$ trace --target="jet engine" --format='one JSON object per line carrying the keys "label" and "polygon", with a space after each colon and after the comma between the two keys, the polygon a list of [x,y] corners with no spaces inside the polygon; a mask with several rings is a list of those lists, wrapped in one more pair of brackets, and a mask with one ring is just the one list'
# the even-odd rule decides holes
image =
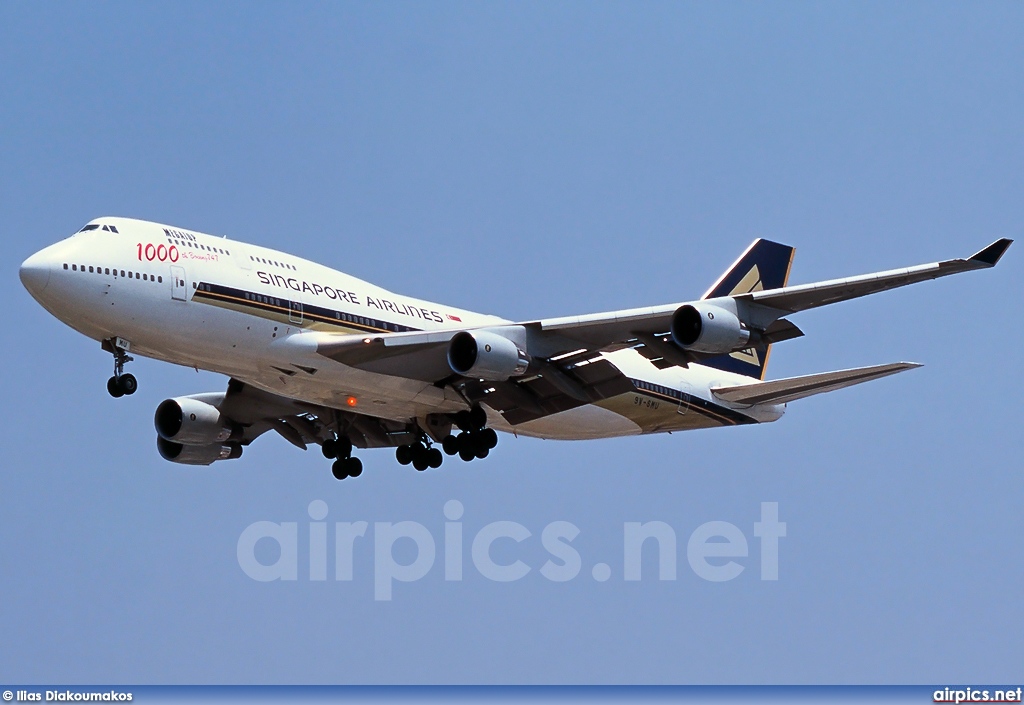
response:
{"label": "jet engine", "polygon": [[188,445],[166,440],[158,435],[157,440],[158,453],[166,460],[180,464],[193,465],[209,465],[219,460],[234,459],[240,457],[242,453],[242,446],[237,443],[229,442],[204,445]]}
{"label": "jet engine", "polygon": [[501,381],[524,374],[529,366],[530,358],[516,343],[496,333],[484,330],[458,332],[450,341],[447,355],[448,363],[454,372],[463,376],[491,381]]}
{"label": "jet engine", "polygon": [[742,328],[739,320],[736,315],[726,309],[704,303],[682,305],[673,315],[671,325],[671,335],[674,342],[683,349],[697,352],[713,354],[726,354],[742,348],[748,344],[750,337],[749,331]]}
{"label": "jet engine", "polygon": [[233,423],[211,404],[189,397],[180,397],[163,401],[157,408],[154,419],[157,434],[164,440],[187,446],[203,446],[222,443],[229,440],[237,440],[237,434]]}

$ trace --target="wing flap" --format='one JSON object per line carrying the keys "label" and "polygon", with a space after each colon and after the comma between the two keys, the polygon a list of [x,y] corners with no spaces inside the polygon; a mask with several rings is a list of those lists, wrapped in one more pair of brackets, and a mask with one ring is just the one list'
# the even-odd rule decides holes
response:
{"label": "wing flap", "polygon": [[711,391],[715,397],[731,403],[752,405],[769,403],[778,404],[867,382],[921,366],[919,363],[901,362],[822,373],[765,382],[729,387],[714,387]]}

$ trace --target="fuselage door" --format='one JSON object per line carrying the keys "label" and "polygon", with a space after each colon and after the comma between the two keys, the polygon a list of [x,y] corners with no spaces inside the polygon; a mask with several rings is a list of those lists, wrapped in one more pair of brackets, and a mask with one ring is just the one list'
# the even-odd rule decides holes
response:
{"label": "fuselage door", "polygon": [[184,268],[180,266],[174,266],[170,266],[172,285],[172,299],[183,301],[187,301],[187,282]]}
{"label": "fuselage door", "polygon": [[678,414],[686,414],[689,408],[688,400],[692,394],[692,387],[687,381],[679,381],[680,400],[677,408]]}
{"label": "fuselage door", "polygon": [[303,312],[302,303],[298,301],[289,300],[289,320],[292,324],[299,325],[303,324]]}
{"label": "fuselage door", "polygon": [[251,270],[253,263],[252,257],[247,250],[242,244],[233,242],[229,249],[232,258],[238,267],[244,270]]}

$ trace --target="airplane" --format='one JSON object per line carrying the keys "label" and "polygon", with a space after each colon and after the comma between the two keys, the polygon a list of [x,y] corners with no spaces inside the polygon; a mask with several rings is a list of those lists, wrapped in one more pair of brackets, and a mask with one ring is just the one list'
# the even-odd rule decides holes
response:
{"label": "airplane", "polygon": [[271,430],[301,449],[318,444],[338,480],[360,476],[364,468],[353,449],[394,448],[397,461],[421,471],[440,467],[445,454],[467,461],[485,458],[498,442],[497,431],[547,439],[581,440],[771,422],[781,418],[788,402],[884,377],[920,366],[902,362],[764,381],[771,346],[804,335],[787,315],[959,272],[994,267],[1013,240],[1000,239],[968,258],[795,286],[787,284],[795,249],[763,238],[754,241],[700,299],[635,309],[517,322],[396,294],[326,266],[272,249],[142,220],[106,216],[89,222],[73,235],[32,255],[20,266],[20,278],[29,293],[56,318],[95,341],[113,356],[114,372],[106,386],[113,398],[134,394],[139,382],[123,370],[134,354],[228,376],[227,391],[173,397],[158,404],[154,420],[158,453],[169,462],[203,466],[240,456],[247,445]]}

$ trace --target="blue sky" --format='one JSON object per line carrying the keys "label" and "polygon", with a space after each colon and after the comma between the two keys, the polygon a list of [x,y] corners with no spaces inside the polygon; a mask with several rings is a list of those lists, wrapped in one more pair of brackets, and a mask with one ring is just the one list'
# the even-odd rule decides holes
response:
{"label": "blue sky", "polygon": [[[1024,478],[1021,461],[1021,244],[994,271],[968,274],[797,316],[807,337],[776,346],[768,373],[773,378],[905,359],[926,364],[916,372],[796,403],[776,425],[583,443],[504,438],[488,460],[421,474],[397,465],[388,451],[365,452],[363,477],[338,484],[318,452],[301,453],[278,438],[262,437],[237,461],[196,470],[164,463],[155,451],[151,412],[167,396],[224,389],[224,378],[149,361],[134,362],[140,393],[117,401],[105,395],[110,356],[42,311],[21,287],[16,270],[23,258],[103,214],[150,219],[284,249],[408,294],[521,320],[696,298],[755,236],[795,245],[794,283],[968,255],[997,237],[1018,237],[1024,211],[1024,5],[891,3],[132,4],[0,4],[0,206],[5,275],[0,286],[13,318],[5,328],[7,410],[0,431],[0,680],[31,682],[601,683],[851,683],[1020,681],[1024,652]],[[445,502],[461,501],[467,538],[493,520],[518,521],[534,534],[521,544],[496,544],[494,557],[533,567],[522,581],[495,584],[467,567],[463,582],[446,582],[440,562],[419,582],[397,585],[392,602],[374,601],[372,542],[357,545],[353,582],[302,580],[308,503],[324,500],[328,521],[421,522],[442,542]],[[299,523],[299,581],[262,583],[248,579],[236,560],[237,539],[251,522]],[[744,531],[752,550],[741,576],[724,583],[705,582],[686,566],[686,539],[705,521],[729,521]],[[645,553],[643,581],[623,581],[622,525],[652,519],[671,524],[679,538],[679,577],[659,582],[654,552]],[[583,571],[565,584],[543,579],[540,533],[553,520],[576,524]],[[753,532],[762,502],[776,502],[789,534],[781,541],[779,581],[759,581]],[[612,566],[607,583],[590,577],[598,561]]]}

